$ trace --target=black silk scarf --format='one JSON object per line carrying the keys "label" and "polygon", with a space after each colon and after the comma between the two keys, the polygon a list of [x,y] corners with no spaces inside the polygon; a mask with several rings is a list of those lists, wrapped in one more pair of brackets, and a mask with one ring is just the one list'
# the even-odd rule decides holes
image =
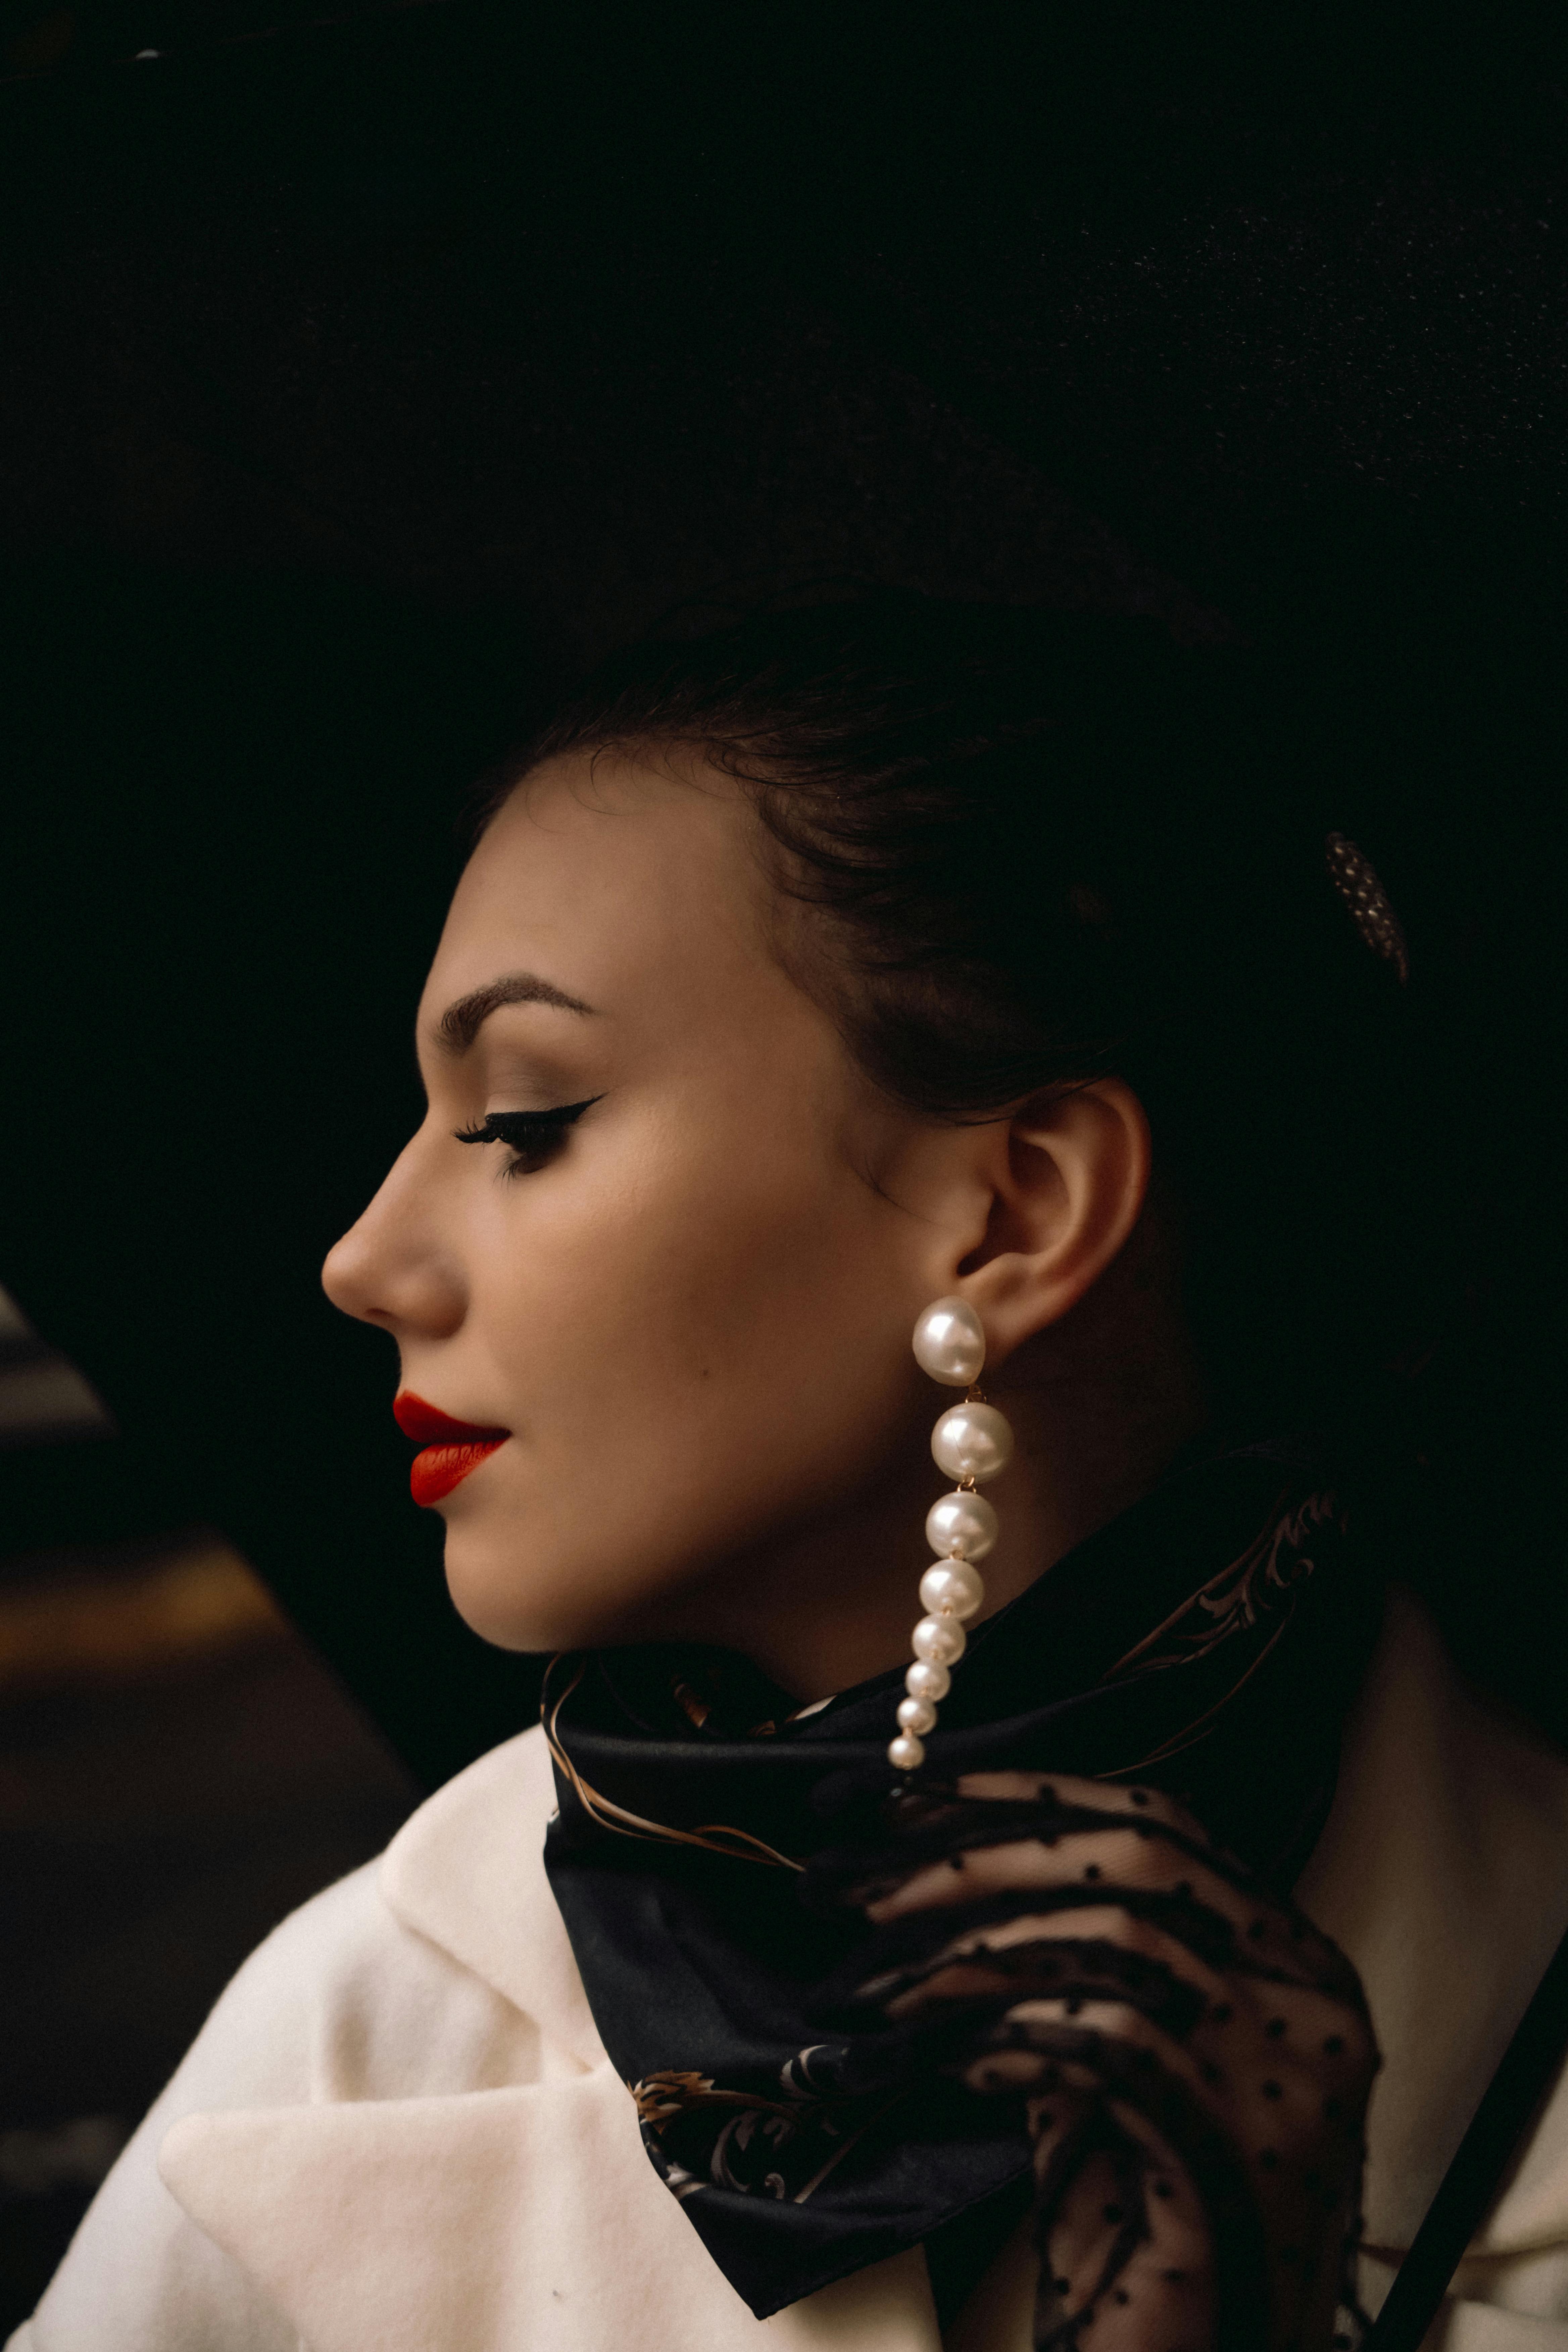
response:
{"label": "black silk scarf", "polygon": [[[844,2005],[834,1984],[866,1928],[811,1895],[847,1834],[863,1844],[893,1792],[885,1753],[903,1679],[894,1671],[793,1717],[791,1700],[733,1653],[653,1646],[556,1660],[544,1696],[561,1807],[546,1838],[545,1862],[605,2046],[637,2102],[648,2156],[724,2273],[760,2319],[832,2281],[919,2242],[925,2244],[943,2322],[1028,2206],[1031,2155],[1022,2114],[926,2071],[912,2077],[898,2036]],[[1233,1450],[1184,1466],[973,1633],[920,1778],[940,1783],[968,1770],[1026,1768],[1141,1782],[1174,1794],[1249,1867],[1282,1891],[1293,1882],[1321,1829],[1333,1791],[1342,1725],[1381,1622],[1382,1593],[1313,1448],[1283,1443]]]}

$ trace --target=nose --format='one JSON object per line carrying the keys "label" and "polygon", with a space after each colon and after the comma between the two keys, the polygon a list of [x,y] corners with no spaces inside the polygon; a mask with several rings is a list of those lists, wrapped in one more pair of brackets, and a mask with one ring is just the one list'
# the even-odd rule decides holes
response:
{"label": "nose", "polygon": [[435,1181],[422,1130],[405,1150],[364,1212],[326,1255],[321,1280],[328,1297],[341,1311],[399,1335],[437,1338],[448,1337],[462,1321],[468,1296],[458,1255],[443,1232],[439,1185]]}

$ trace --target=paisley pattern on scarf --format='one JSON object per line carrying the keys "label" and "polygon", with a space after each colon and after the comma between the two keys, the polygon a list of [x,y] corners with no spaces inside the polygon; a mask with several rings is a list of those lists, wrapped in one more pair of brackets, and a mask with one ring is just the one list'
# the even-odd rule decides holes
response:
{"label": "paisley pattern on scarf", "polygon": [[648,2154],[667,2186],[681,2200],[711,2187],[804,2203],[827,2179],[889,2103],[887,2096],[836,2097],[831,2084],[813,2078],[812,2061],[831,2055],[826,2044],[802,2050],[782,2068],[777,2097],[763,2100],[743,2091],[717,2087],[708,2076],[671,2070],[646,2077],[631,2087]]}
{"label": "paisley pattern on scarf", "polygon": [[[760,2318],[910,2244],[924,2243],[944,2322],[1031,2203],[1038,2141],[1023,2095],[999,2100],[964,2078],[973,2020],[897,2021],[867,1995],[865,1962],[877,1946],[861,1909],[842,1900],[843,1855],[864,1883],[868,1853],[907,1873],[908,1804],[890,1791],[885,1750],[903,1681],[897,1670],[802,1713],[756,1669],[731,1654],[654,1645],[555,1662],[544,1696],[561,1799],[545,1860],[603,2041],[637,2102],[648,2156],[722,2271]],[[1265,1892],[1288,1890],[1320,1832],[1332,1793],[1342,1720],[1371,1654],[1383,1599],[1314,1448],[1295,1442],[1235,1450],[1188,1463],[973,1633],[916,1790],[948,1787],[963,1773],[1023,1769],[1144,1785],[1184,1805],[1227,1862]]]}

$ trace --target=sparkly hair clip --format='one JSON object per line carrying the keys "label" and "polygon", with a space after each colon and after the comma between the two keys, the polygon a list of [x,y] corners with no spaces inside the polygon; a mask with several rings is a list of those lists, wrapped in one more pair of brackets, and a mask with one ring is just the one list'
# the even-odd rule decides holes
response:
{"label": "sparkly hair clip", "polygon": [[1358,845],[1338,831],[1327,834],[1325,844],[1326,865],[1332,883],[1344,902],[1362,938],[1379,957],[1393,963],[1401,984],[1408,981],[1409,962],[1405,936],[1376,872]]}

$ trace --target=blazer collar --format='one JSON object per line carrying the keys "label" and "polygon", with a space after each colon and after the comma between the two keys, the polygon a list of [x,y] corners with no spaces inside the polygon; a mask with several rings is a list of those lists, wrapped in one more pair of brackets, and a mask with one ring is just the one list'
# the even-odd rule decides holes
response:
{"label": "blazer collar", "polygon": [[546,2041],[586,2068],[606,2063],[570,1944],[542,1864],[545,1830],[556,1806],[553,1775],[542,1728],[537,1726],[479,1759],[420,1807],[389,1845],[379,1870],[382,1895],[397,1919],[441,1948],[536,2022]]}

